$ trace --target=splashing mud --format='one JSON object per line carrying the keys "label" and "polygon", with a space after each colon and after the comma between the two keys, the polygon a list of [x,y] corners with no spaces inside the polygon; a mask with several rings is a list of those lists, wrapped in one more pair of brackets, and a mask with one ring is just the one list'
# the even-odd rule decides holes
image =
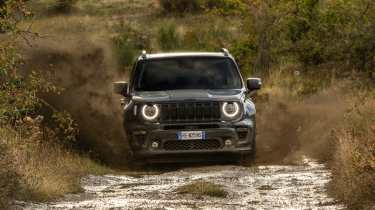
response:
{"label": "splashing mud", "polygon": [[111,51],[105,41],[101,40],[90,40],[89,37],[75,37],[71,39],[61,39],[35,41],[32,47],[25,47],[24,55],[25,61],[23,66],[26,72],[35,71],[39,71],[53,82],[56,86],[64,88],[61,95],[49,95],[43,96],[47,101],[59,110],[66,110],[71,114],[78,124],[80,133],[79,138],[79,146],[92,151],[93,156],[96,156],[112,165],[117,162],[124,163],[126,147],[126,143],[122,128],[122,122],[119,98],[113,96],[112,92],[111,85],[115,78],[119,78],[115,63],[112,58]]}
{"label": "splashing mud", "polygon": [[260,110],[257,117],[258,122],[257,131],[257,143],[258,145],[257,162],[265,164],[280,163],[289,164],[298,163],[305,154],[319,160],[327,160],[332,152],[331,131],[341,123],[348,105],[342,93],[343,88],[333,87],[300,101],[292,100],[288,100],[288,97],[284,95],[271,95],[269,101],[257,105]]}
{"label": "splashing mud", "polygon": [[[230,165],[186,168],[154,175],[145,175],[141,173],[130,176],[118,176],[114,175],[100,176],[88,176],[81,181],[85,192],[81,194],[69,195],[59,201],[46,204],[34,204],[18,202],[17,207],[21,209],[134,209],[249,209],[341,209],[345,208],[326,194],[326,185],[330,178],[330,173],[323,165],[311,160],[304,159],[302,165],[276,165],[249,167],[234,166]],[[228,193],[227,198],[216,198],[204,196],[197,196],[186,194],[177,194],[176,189],[182,185],[201,180],[212,182],[223,186]]]}

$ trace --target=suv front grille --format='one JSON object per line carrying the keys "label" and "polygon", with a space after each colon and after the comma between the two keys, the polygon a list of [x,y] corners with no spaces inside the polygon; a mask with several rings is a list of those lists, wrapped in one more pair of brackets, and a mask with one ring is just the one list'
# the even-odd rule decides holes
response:
{"label": "suv front grille", "polygon": [[164,149],[167,150],[208,150],[219,149],[221,146],[219,140],[213,139],[207,139],[205,140],[180,140],[166,141],[164,144]]}
{"label": "suv front grille", "polygon": [[173,103],[161,104],[161,122],[195,121],[212,121],[220,119],[220,107],[219,102],[188,102],[184,103]]}

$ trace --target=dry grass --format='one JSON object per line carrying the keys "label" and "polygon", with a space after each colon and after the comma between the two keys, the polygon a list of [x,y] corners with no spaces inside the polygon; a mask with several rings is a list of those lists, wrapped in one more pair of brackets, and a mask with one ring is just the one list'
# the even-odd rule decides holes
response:
{"label": "dry grass", "polygon": [[[16,199],[46,200],[53,199],[68,193],[80,192],[80,177],[91,173],[98,174],[102,174],[111,170],[99,165],[88,158],[80,156],[74,153],[62,148],[56,144],[54,137],[49,131],[32,126],[22,128],[28,130],[17,131],[8,127],[4,127],[0,128],[1,144],[6,146],[8,155],[7,158],[12,164],[7,166],[7,170],[15,172],[19,176],[16,178],[8,177],[7,181],[15,180],[18,184],[16,189],[14,184],[12,191],[16,191]],[[4,188],[0,190],[3,193]]]}
{"label": "dry grass", "polygon": [[360,209],[368,207],[375,207],[375,122],[375,98],[365,98],[347,114],[345,126],[339,129],[335,133],[335,150],[333,154],[332,166],[333,172],[333,180],[331,184],[333,193],[348,204],[351,209]]}
{"label": "dry grass", "polygon": [[0,209],[6,209],[10,206],[10,201],[14,195],[15,191],[17,187],[17,175],[11,166],[12,166],[11,158],[10,158],[8,153],[7,153],[5,145],[3,145],[0,141]]}
{"label": "dry grass", "polygon": [[223,189],[222,186],[208,182],[204,181],[198,181],[186,185],[180,186],[182,187],[177,188],[177,192],[181,194],[191,194],[199,196],[203,196],[222,197],[226,197],[228,193],[228,192]]}

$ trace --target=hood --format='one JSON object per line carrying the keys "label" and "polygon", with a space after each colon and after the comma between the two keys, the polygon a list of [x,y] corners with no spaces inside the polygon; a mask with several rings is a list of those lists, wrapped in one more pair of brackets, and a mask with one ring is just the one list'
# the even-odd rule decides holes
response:
{"label": "hood", "polygon": [[157,102],[180,101],[239,101],[244,95],[244,90],[239,89],[231,90],[180,90],[158,91],[145,91],[135,92],[132,94],[132,98],[134,101],[145,102]]}

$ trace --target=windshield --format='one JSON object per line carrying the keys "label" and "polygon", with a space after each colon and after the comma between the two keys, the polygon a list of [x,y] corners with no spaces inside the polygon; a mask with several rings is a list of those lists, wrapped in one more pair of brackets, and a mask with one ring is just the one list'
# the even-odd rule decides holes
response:
{"label": "windshield", "polygon": [[189,57],[185,57],[181,58],[174,58],[154,60],[147,60],[140,63],[137,67],[136,77],[134,83],[135,91],[162,91],[169,90],[192,89],[240,89],[242,86],[239,74],[232,60],[228,58],[196,57],[193,58]]}

